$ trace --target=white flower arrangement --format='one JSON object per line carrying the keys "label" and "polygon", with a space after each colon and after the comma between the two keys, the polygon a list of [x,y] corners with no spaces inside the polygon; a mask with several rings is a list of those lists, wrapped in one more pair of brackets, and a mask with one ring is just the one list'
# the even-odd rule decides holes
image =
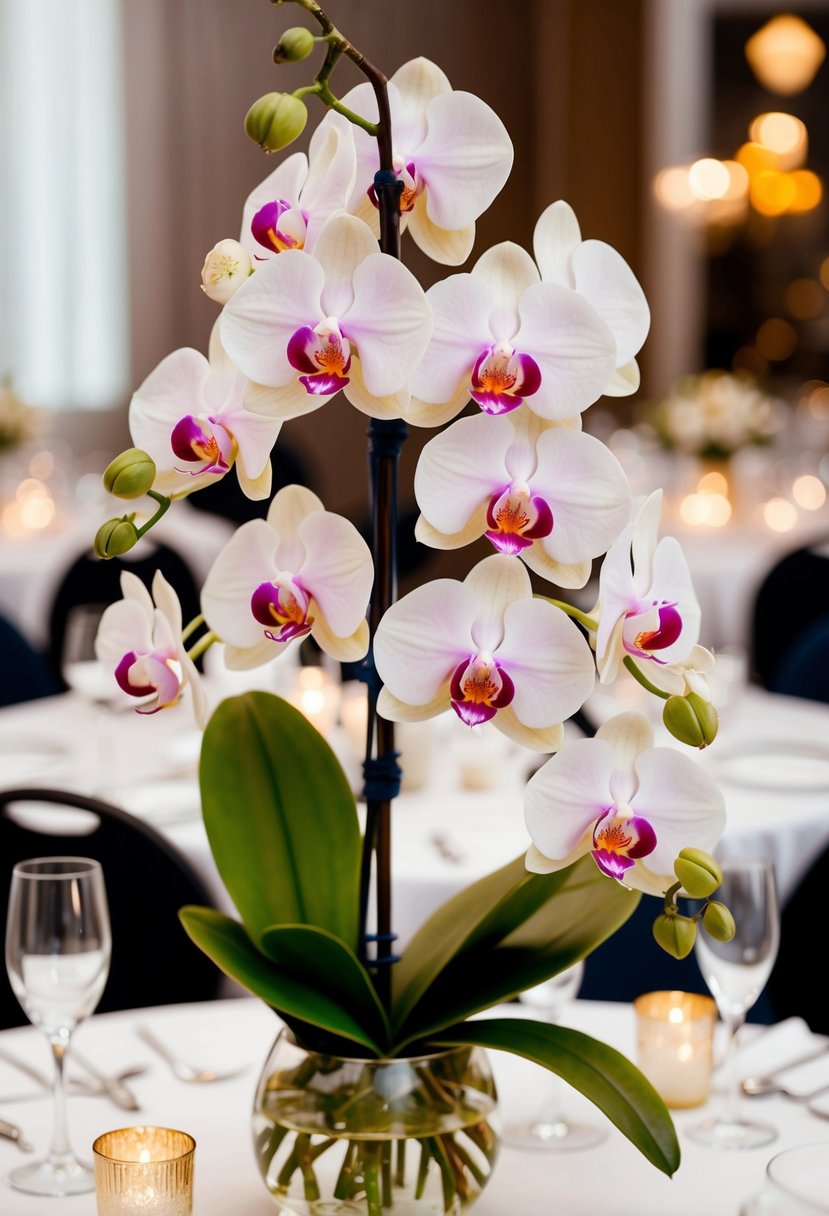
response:
{"label": "white flower arrangement", "polygon": [[648,417],[663,444],[669,448],[708,459],[727,458],[745,446],[768,442],[781,427],[784,413],[784,402],[770,396],[749,376],[718,370],[710,370],[703,373],[681,378],[664,399],[652,407]]}

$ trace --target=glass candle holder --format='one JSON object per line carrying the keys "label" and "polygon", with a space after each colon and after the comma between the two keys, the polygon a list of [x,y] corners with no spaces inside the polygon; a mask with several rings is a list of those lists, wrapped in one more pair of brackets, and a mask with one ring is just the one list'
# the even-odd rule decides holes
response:
{"label": "glass candle holder", "polygon": [[642,995],[634,1001],[637,1023],[637,1063],[669,1108],[679,1109],[699,1106],[707,1100],[710,1087],[713,1056],[713,1035],[716,1018],[716,1004],[710,996],[673,991],[660,991]]}
{"label": "glass candle holder", "polygon": [[93,1147],[98,1216],[191,1216],[193,1200],[193,1180],[195,1141],[189,1134],[168,1128],[140,1126],[110,1131],[100,1136],[93,1142]]}

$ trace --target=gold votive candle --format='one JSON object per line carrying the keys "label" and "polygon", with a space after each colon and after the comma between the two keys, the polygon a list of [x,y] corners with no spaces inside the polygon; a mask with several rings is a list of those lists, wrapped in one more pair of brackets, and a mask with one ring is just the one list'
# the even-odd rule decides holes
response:
{"label": "gold votive candle", "polygon": [[716,1017],[716,1005],[712,997],[678,991],[658,991],[640,996],[634,1001],[637,1023],[637,1060],[639,1067],[669,1107],[677,1109],[695,1107],[705,1102],[709,1094],[713,1056],[713,1036]]}
{"label": "gold votive candle", "polygon": [[188,1133],[161,1127],[139,1126],[106,1132],[94,1140],[93,1147],[98,1216],[192,1216],[195,1141]]}

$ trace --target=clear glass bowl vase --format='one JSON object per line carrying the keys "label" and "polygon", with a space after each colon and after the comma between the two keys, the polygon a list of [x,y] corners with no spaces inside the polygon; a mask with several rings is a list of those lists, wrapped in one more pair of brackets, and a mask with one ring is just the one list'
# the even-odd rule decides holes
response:
{"label": "clear glass bowl vase", "polygon": [[462,1047],[420,1057],[385,1059],[345,1058],[304,1050],[286,1029],[278,1036],[262,1071],[255,1097],[253,1127],[256,1158],[265,1183],[286,1216],[453,1216],[474,1204],[489,1179],[499,1144],[495,1120],[496,1092],[487,1053],[480,1048]]}

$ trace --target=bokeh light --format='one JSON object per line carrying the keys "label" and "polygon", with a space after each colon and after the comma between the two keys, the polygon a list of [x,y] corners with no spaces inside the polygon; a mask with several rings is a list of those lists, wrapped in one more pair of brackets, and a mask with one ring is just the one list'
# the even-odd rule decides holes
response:
{"label": "bokeh light", "polygon": [[749,132],[751,139],[754,143],[772,151],[778,158],[778,168],[793,169],[802,165],[805,161],[808,149],[808,135],[806,125],[796,116],[782,112],[769,112],[757,116],[750,125]]}
{"label": "bokeh light", "polygon": [[688,178],[691,190],[695,197],[704,201],[724,198],[732,184],[728,168],[719,160],[712,158],[703,158],[693,163],[688,173]]}
{"label": "bokeh light", "polygon": [[792,530],[797,523],[798,515],[796,507],[786,499],[777,497],[766,502],[763,507],[763,517],[766,524],[771,530],[782,533]]}
{"label": "bokeh light", "polygon": [[786,290],[785,297],[786,306],[791,314],[798,319],[810,319],[819,315],[823,308],[824,302],[824,293],[818,280],[803,278],[793,280]]}
{"label": "bokeh light", "polygon": [[769,318],[759,327],[755,341],[758,349],[764,357],[773,362],[779,362],[788,359],[793,353],[797,345],[797,335],[795,329],[789,322],[779,318]]}
{"label": "bokeh light", "polygon": [[797,505],[806,510],[819,510],[824,504],[826,500],[826,490],[822,481],[817,476],[806,474],[796,478],[792,487],[792,495]]}
{"label": "bokeh light", "polygon": [[791,14],[780,14],[773,18],[748,40],[745,47],[746,57],[757,79],[769,90],[784,95],[792,95],[803,91],[812,81],[826,54],[825,45],[814,29],[798,16]]}

